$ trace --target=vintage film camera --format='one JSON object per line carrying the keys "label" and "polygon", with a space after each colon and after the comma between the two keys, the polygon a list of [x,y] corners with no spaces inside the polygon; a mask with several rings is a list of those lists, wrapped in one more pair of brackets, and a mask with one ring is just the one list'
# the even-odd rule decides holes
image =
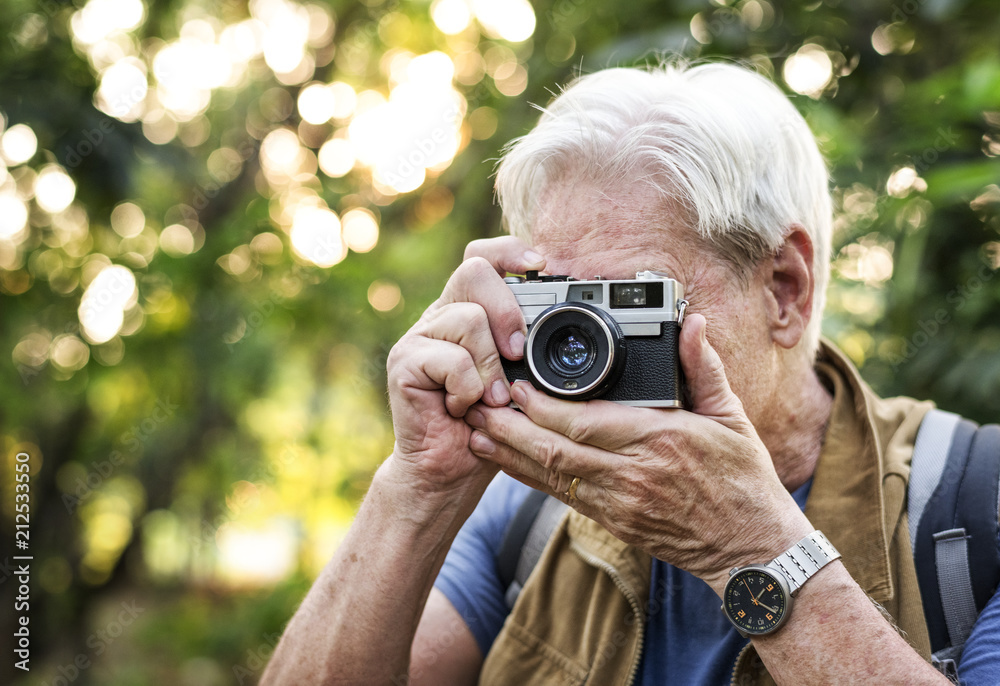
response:
{"label": "vintage film camera", "polygon": [[577,280],[567,276],[539,276],[537,272],[528,272],[525,277],[507,277],[505,281],[514,293],[528,327],[523,359],[516,362],[501,360],[508,381],[528,380],[537,388],[552,396],[570,400],[604,399],[627,405],[651,407],[682,407],[683,383],[678,351],[679,333],[687,303],[683,298],[683,285],[659,272],[645,271],[636,274],[635,280]]}

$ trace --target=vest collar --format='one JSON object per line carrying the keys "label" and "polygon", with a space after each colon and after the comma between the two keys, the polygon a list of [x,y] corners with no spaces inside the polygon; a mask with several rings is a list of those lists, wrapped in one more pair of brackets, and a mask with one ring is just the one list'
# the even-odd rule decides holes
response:
{"label": "vest collar", "polygon": [[898,520],[899,512],[890,517],[884,508],[883,482],[884,478],[882,445],[876,434],[875,404],[881,402],[862,379],[852,363],[836,348],[824,341],[816,366],[817,371],[832,386],[833,400],[830,418],[804,513],[815,528],[822,530],[841,554],[843,563],[861,588],[877,602],[884,604],[894,596],[889,558],[890,537],[885,527],[888,520]]}

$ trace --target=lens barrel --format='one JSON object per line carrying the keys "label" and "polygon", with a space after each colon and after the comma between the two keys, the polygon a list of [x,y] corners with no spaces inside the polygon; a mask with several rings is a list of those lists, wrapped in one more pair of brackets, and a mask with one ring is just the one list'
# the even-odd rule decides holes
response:
{"label": "lens barrel", "polygon": [[553,396],[579,400],[599,397],[618,380],[624,367],[626,351],[625,340],[620,328],[613,318],[602,310],[584,303],[564,302],[548,308],[536,318],[528,334],[525,359],[531,379],[535,386]]}

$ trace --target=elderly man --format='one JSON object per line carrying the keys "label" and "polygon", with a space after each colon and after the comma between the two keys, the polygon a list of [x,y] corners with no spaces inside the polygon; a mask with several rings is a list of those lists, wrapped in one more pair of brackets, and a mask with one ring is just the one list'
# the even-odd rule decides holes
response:
{"label": "elderly man", "polygon": [[[581,78],[554,100],[532,132],[512,144],[500,165],[497,185],[510,237],[473,242],[442,294],[391,352],[387,368],[396,447],[377,473],[352,529],[289,625],[263,680],[268,683],[395,684],[705,684],[948,683],[926,660],[929,645],[904,515],[905,486],[914,435],[930,403],[875,397],[844,356],[819,340],[820,318],[829,270],[831,213],[826,166],[804,121],[778,89],[763,77],[732,65],[707,65],[646,70],[612,69]],[[603,400],[573,401],[548,396],[524,381],[508,385],[499,358],[522,359],[526,324],[504,275],[530,270],[588,279],[630,279],[646,269],[668,274],[682,284],[689,304],[678,347],[689,399],[686,409],[636,408]],[[511,611],[496,571],[497,550],[508,524],[532,487],[571,505]],[[757,575],[726,588],[732,569],[782,560],[798,567],[784,592]],[[966,647],[970,674],[990,662],[995,639]],[[760,625],[738,627],[741,612],[759,616]]]}

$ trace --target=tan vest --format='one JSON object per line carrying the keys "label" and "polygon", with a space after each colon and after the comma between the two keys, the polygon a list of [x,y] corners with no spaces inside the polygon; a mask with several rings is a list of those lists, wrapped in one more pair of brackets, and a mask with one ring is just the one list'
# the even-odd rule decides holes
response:
{"label": "tan vest", "polygon": [[[479,683],[491,685],[544,686],[582,684],[629,685],[635,682],[641,657],[651,574],[651,556],[618,540],[595,522],[572,510],[558,526],[484,662]],[[826,342],[816,368],[834,386],[833,409],[805,511],[814,527],[823,531],[842,554],[844,564],[861,587],[890,614],[909,642],[925,659],[929,659],[930,645],[912,556],[905,507],[909,466],[914,440],[923,416],[934,405],[905,398],[879,399],[865,383],[849,360]],[[733,671],[733,685],[774,684],[752,646],[742,652]]]}

